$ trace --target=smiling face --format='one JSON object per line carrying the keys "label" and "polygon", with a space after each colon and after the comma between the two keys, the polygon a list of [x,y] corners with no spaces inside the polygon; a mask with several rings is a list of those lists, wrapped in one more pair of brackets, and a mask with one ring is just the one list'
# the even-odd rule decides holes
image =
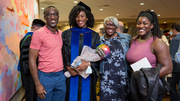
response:
{"label": "smiling face", "polygon": [[56,28],[59,18],[59,15],[57,9],[53,8],[48,8],[45,12],[44,18],[46,21],[46,23],[47,27],[52,29]]}
{"label": "smiling face", "polygon": [[147,17],[139,17],[139,18],[136,25],[137,31],[141,37],[142,36],[151,35],[151,30],[153,27],[153,25]]}
{"label": "smiling face", "polygon": [[76,22],[78,26],[78,27],[83,28],[87,27],[86,26],[86,23],[88,19],[86,16],[86,13],[83,11],[81,11],[76,17]]}
{"label": "smiling face", "polygon": [[111,38],[115,36],[116,30],[116,28],[114,24],[109,20],[107,20],[105,25],[104,26],[106,34],[107,39],[108,38]]}

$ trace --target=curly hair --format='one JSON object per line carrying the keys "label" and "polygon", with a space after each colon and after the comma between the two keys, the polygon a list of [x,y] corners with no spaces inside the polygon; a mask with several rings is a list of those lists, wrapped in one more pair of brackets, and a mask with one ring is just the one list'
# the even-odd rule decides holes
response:
{"label": "curly hair", "polygon": [[[153,37],[155,37],[155,36],[159,38],[163,37],[162,36],[162,33],[161,35],[160,30],[158,18],[156,13],[152,11],[150,11],[149,9],[145,11],[141,11],[138,16],[136,20],[136,23],[138,21],[139,17],[140,17],[144,14],[142,13],[147,13],[151,15],[152,15],[152,21],[150,21],[151,23],[151,25],[152,23],[154,27],[151,29]],[[148,19],[149,19],[149,18],[148,17]]]}
{"label": "curly hair", "polygon": [[89,10],[85,9],[85,7],[77,5],[78,6],[74,6],[71,11],[69,15],[69,21],[70,27],[78,27],[77,23],[76,22],[76,18],[78,14],[82,11],[84,11],[86,15],[86,16],[88,19],[86,23],[86,26],[90,28],[92,28],[94,25],[94,16],[93,15]]}

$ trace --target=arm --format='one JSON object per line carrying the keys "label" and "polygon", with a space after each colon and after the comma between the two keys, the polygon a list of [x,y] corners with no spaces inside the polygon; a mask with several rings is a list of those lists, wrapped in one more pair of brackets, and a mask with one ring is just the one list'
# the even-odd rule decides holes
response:
{"label": "arm", "polygon": [[[77,65],[77,70],[80,71],[86,70],[88,67],[89,66],[91,66],[93,68],[99,68],[99,64],[96,64],[99,62],[93,62],[89,63],[91,62],[82,61],[82,62],[78,67]],[[98,33],[94,32],[92,32],[92,42],[91,47],[92,49],[96,49],[96,45],[98,45],[100,38]]]}
{"label": "arm", "polygon": [[82,61],[82,63],[78,66],[77,67],[76,71],[77,70],[78,71],[82,71],[86,70],[88,66],[91,66],[91,63],[90,62]]}
{"label": "arm", "polygon": [[71,75],[71,76],[75,76],[79,73],[73,69],[69,66],[66,66],[67,69]]}
{"label": "arm", "polygon": [[39,50],[33,49],[30,48],[29,53],[29,63],[30,71],[34,81],[36,88],[37,95],[42,99],[46,98],[45,97],[44,93],[45,95],[46,93],[45,88],[43,86],[40,82],[39,79],[38,74],[38,70],[36,62],[36,60],[38,56]]}
{"label": "arm", "polygon": [[[99,76],[98,71],[100,67],[100,62],[98,61],[96,62],[91,62],[91,64],[90,64],[92,68],[92,73],[93,71],[92,75],[94,84],[98,83],[97,82],[97,80]],[[94,34],[94,38],[93,36],[94,41],[92,39],[92,42],[94,42],[94,46],[93,44],[92,47],[94,49],[96,49],[97,45],[100,44],[100,38],[98,33]]]}
{"label": "arm", "polygon": [[173,68],[172,67],[172,63],[169,50],[167,45],[160,39],[156,38],[158,39],[155,39],[154,43],[153,41],[151,48],[152,46],[151,50],[153,47],[153,52],[156,56],[157,60],[159,64],[162,64],[162,67],[159,74],[159,77],[162,77],[170,73],[171,73]]}
{"label": "arm", "polygon": [[[98,33],[94,32],[93,33],[92,40],[92,44],[91,48],[94,49],[96,49],[97,45],[101,44],[100,43],[100,38]],[[96,62],[91,62],[91,64],[90,64],[93,70],[94,69],[95,70],[101,68],[99,66],[99,62],[98,61]]]}
{"label": "arm", "polygon": [[178,40],[174,38],[171,42],[170,47],[170,54],[173,60],[174,60],[174,57],[177,51],[178,51],[179,45],[179,41]]}
{"label": "arm", "polygon": [[70,43],[71,37],[71,31],[69,30],[67,30],[62,33],[63,45],[63,56],[64,68],[66,68],[69,72],[71,75],[72,76],[74,76],[78,74],[75,70],[70,67],[71,65],[70,58],[71,60],[70,56],[71,57],[70,53],[71,54],[70,46],[71,47]]}
{"label": "arm", "polygon": [[177,51],[178,51],[179,45],[179,41],[175,38],[171,41],[170,48],[170,53],[173,64],[174,68],[175,67],[177,63],[175,62],[174,57]]}

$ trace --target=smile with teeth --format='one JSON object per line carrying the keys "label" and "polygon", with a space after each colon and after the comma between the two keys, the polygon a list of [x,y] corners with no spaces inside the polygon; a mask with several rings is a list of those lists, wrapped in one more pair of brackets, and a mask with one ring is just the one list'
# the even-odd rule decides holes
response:
{"label": "smile with teeth", "polygon": [[56,21],[55,20],[51,20],[51,23],[55,23]]}
{"label": "smile with teeth", "polygon": [[144,30],[145,29],[140,29],[139,32],[143,32]]}
{"label": "smile with teeth", "polygon": [[110,29],[106,30],[109,32],[113,32],[114,31]]}
{"label": "smile with teeth", "polygon": [[81,22],[77,22],[80,24],[83,24],[82,20]]}

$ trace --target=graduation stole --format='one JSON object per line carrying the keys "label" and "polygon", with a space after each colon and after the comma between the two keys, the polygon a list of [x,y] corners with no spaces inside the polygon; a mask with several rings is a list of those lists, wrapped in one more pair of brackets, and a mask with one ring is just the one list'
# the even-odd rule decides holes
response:
{"label": "graduation stole", "polygon": [[23,38],[24,38],[24,39],[20,47],[21,49],[23,47],[24,43],[29,36],[32,36],[33,32],[28,32],[28,34],[27,32]]}
{"label": "graduation stole", "polygon": [[[28,32],[28,34],[27,32],[23,38],[25,39],[21,42],[23,43],[20,45],[20,49],[22,49],[24,43],[29,36],[32,36],[33,32]],[[20,67],[21,69],[20,65],[20,61],[19,59],[17,70],[20,71]]]}
{"label": "graduation stole", "polygon": [[[91,47],[92,35],[93,30],[89,29],[90,28],[85,28],[81,29],[76,27],[69,29],[72,31],[71,40],[71,63],[72,63],[74,59],[78,56],[79,56],[80,52],[79,54],[79,44],[80,34],[83,34],[84,35],[83,40],[83,46],[86,45],[90,47]],[[81,101],[90,101],[90,77],[89,75],[86,79],[82,78],[81,94],[81,98],[78,98],[78,91],[79,93],[78,89],[79,85],[78,86],[79,81],[79,77],[78,75],[76,76],[72,76],[70,79],[70,88],[69,97],[69,101],[78,101],[78,99],[81,99]]]}
{"label": "graduation stole", "polygon": [[24,37],[29,36],[27,35],[31,35],[32,37],[33,32],[27,32]]}

